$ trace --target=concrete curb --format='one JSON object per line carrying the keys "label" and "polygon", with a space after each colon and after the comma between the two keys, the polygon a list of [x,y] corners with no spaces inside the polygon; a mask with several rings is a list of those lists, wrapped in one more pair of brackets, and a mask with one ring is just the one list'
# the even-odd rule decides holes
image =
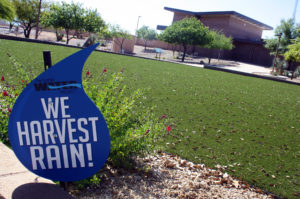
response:
{"label": "concrete curb", "polygon": [[18,199],[36,199],[44,198],[42,199],[63,198],[74,198],[63,190],[53,182],[47,179],[38,176],[34,174],[25,168],[19,161],[12,150],[0,142],[0,189],[0,199],[11,199],[9,198]]}

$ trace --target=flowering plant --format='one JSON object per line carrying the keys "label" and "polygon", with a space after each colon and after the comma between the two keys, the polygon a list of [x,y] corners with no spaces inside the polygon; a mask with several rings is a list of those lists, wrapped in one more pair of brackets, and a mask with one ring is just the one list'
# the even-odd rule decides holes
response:
{"label": "flowering plant", "polygon": [[[168,118],[165,115],[159,118],[154,113],[153,108],[145,107],[142,102],[145,98],[141,90],[130,93],[122,83],[124,78],[123,75],[123,68],[119,73],[113,74],[108,74],[108,68],[104,68],[102,72],[98,74],[103,80],[96,82],[95,77],[98,76],[90,71],[87,71],[83,79],[83,86],[86,92],[100,110],[106,121],[109,129],[111,140],[111,151],[109,161],[116,166],[130,166],[130,159],[135,156],[144,154],[149,151],[153,150],[156,146],[156,141],[166,132],[166,126]],[[6,81],[6,77],[2,75],[0,80],[0,89],[1,93],[0,100],[0,140],[6,144],[9,144],[7,128],[10,113],[18,95],[22,92],[22,90],[30,81],[33,76],[30,70],[24,70],[24,67],[20,64],[10,55],[9,55],[16,72],[16,76],[19,80],[20,84],[15,86],[11,85]],[[168,127],[167,131],[171,131]]]}
{"label": "flowering plant", "polygon": [[15,102],[18,96],[33,77],[33,74],[29,72],[31,71],[29,70],[25,70],[24,66],[17,62],[15,58],[9,54],[7,53],[8,56],[14,70],[14,75],[15,75],[17,79],[21,79],[19,85],[15,86],[8,82],[6,77],[3,75],[1,75],[0,84],[0,139],[4,144],[9,145],[8,132],[8,124],[10,113]]}
{"label": "flowering plant", "polygon": [[15,87],[9,85],[5,80],[4,76],[1,76],[0,87],[1,94],[0,97],[0,140],[5,144],[9,144],[8,135],[8,122],[10,113],[12,109],[12,107],[18,95],[18,92]]}
{"label": "flowering plant", "polygon": [[157,147],[156,144],[158,138],[162,136],[166,132],[164,123],[166,123],[168,119],[166,117],[162,118],[157,117],[154,113],[153,108],[144,107],[142,102],[145,98],[141,90],[138,90],[132,93],[128,93],[126,86],[122,85],[123,79],[124,79],[122,71],[116,74],[112,74],[110,78],[106,67],[101,74],[102,78],[101,84],[95,82],[92,76],[87,76],[83,81],[83,86],[86,92],[100,110],[106,121],[110,133],[111,141],[111,150],[109,159],[112,164],[116,166],[130,166],[130,159],[135,156],[139,155],[143,155]]}

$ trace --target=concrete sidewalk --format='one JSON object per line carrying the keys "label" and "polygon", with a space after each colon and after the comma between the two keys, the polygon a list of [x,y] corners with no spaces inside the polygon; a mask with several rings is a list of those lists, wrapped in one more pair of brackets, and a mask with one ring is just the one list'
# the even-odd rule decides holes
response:
{"label": "concrete sidewalk", "polygon": [[11,199],[9,198],[18,199],[39,199],[56,198],[60,199],[67,198],[74,198],[58,186],[51,181],[47,179],[38,176],[34,174],[25,168],[19,161],[12,150],[0,142],[0,199]]}

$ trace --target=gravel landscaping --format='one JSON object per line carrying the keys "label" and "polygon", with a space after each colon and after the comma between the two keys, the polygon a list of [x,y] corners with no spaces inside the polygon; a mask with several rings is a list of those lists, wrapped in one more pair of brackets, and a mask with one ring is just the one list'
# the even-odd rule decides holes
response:
{"label": "gravel landscaping", "polygon": [[225,172],[226,168],[219,166],[217,171],[206,167],[202,164],[194,164],[177,156],[164,153],[159,153],[161,154],[147,156],[145,159],[137,158],[136,161],[135,169],[128,170],[124,169],[115,169],[107,166],[102,170],[103,174],[103,179],[97,188],[88,188],[85,190],[74,190],[70,193],[77,198],[83,199],[102,198],[123,198],[187,198],[193,199],[200,198],[273,198],[273,196],[265,194],[262,190],[250,187],[247,183],[241,181],[230,176]]}

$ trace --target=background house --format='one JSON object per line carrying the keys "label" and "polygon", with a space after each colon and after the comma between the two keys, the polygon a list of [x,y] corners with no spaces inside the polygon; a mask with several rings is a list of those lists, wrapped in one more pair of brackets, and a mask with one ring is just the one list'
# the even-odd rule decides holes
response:
{"label": "background house", "polygon": [[[200,20],[203,24],[213,30],[221,31],[227,36],[232,36],[235,48],[231,51],[222,51],[221,56],[222,59],[227,59],[252,63],[260,65],[271,66],[273,58],[269,55],[269,51],[263,46],[262,34],[263,30],[272,30],[273,28],[263,23],[246,16],[234,11],[203,12],[194,12],[183,10],[166,7],[163,9],[170,11],[174,13],[173,22],[178,21],[186,17],[195,17]],[[197,47],[195,48],[190,48],[190,52],[194,51],[203,56],[207,56],[212,53],[214,57],[218,56],[217,52],[212,52],[210,50]],[[164,30],[167,26],[158,25],[157,28],[159,30]]]}

